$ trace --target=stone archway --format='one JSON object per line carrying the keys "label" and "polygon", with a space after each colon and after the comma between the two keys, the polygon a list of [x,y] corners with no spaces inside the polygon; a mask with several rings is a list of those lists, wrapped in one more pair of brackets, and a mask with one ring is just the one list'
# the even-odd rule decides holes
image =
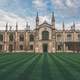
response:
{"label": "stone archway", "polygon": [[43,52],[48,52],[48,44],[47,43],[43,43]]}

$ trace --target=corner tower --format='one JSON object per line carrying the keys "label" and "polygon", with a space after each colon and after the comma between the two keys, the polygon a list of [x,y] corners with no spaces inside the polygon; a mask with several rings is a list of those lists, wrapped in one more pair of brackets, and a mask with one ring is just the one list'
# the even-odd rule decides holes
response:
{"label": "corner tower", "polygon": [[54,12],[52,12],[52,17],[51,21],[52,29],[52,52],[55,53],[56,51],[56,32],[55,25],[55,21]]}
{"label": "corner tower", "polygon": [[51,24],[53,29],[55,29],[55,21],[54,12],[52,12]]}
{"label": "corner tower", "polygon": [[8,41],[8,24],[7,22],[5,27],[6,27],[4,34],[4,51],[8,52],[8,46],[9,48]]}
{"label": "corner tower", "polygon": [[39,18],[38,13],[37,11],[36,22],[36,28],[38,28],[39,22]]}

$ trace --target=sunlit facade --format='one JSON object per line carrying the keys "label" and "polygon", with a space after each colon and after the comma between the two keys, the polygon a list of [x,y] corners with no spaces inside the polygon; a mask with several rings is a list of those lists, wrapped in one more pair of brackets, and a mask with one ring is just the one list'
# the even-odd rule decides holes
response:
{"label": "sunlit facade", "polygon": [[55,20],[54,13],[52,13],[51,24],[50,24],[46,21],[45,21],[41,24],[39,24],[39,17],[37,12],[36,21],[36,28],[34,30],[30,30],[30,26],[26,25],[26,30],[18,30],[18,24],[16,24],[16,30],[8,30],[8,26],[6,23],[6,29],[4,30],[0,30],[0,52],[19,52],[17,51],[22,52],[32,52],[39,53],[48,52],[50,53],[59,52],[63,51],[61,52],[74,52],[72,51],[77,52],[75,51],[79,52],[80,50],[80,32],[79,30],[75,30],[75,23],[73,23],[73,25],[71,29],[69,30],[65,30],[65,28],[64,21],[62,25],[63,29],[61,30],[57,30],[55,24]]}

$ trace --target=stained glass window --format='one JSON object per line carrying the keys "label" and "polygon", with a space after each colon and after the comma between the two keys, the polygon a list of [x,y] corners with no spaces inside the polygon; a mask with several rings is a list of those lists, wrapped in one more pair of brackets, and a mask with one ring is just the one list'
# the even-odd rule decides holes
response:
{"label": "stained glass window", "polygon": [[49,38],[49,32],[47,31],[43,31],[42,34],[42,40],[48,40]]}

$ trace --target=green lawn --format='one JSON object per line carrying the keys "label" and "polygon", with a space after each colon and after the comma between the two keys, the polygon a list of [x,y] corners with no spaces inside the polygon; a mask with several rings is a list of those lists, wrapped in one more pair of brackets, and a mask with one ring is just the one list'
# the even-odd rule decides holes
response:
{"label": "green lawn", "polygon": [[4,54],[0,54],[0,80],[80,80],[80,54],[76,54],[72,53],[73,54],[65,53],[49,54],[44,53],[42,54],[35,54],[29,53],[25,54],[27,53],[20,54],[22,53],[18,54],[20,53],[12,54],[13,53],[6,54],[2,53]]}

